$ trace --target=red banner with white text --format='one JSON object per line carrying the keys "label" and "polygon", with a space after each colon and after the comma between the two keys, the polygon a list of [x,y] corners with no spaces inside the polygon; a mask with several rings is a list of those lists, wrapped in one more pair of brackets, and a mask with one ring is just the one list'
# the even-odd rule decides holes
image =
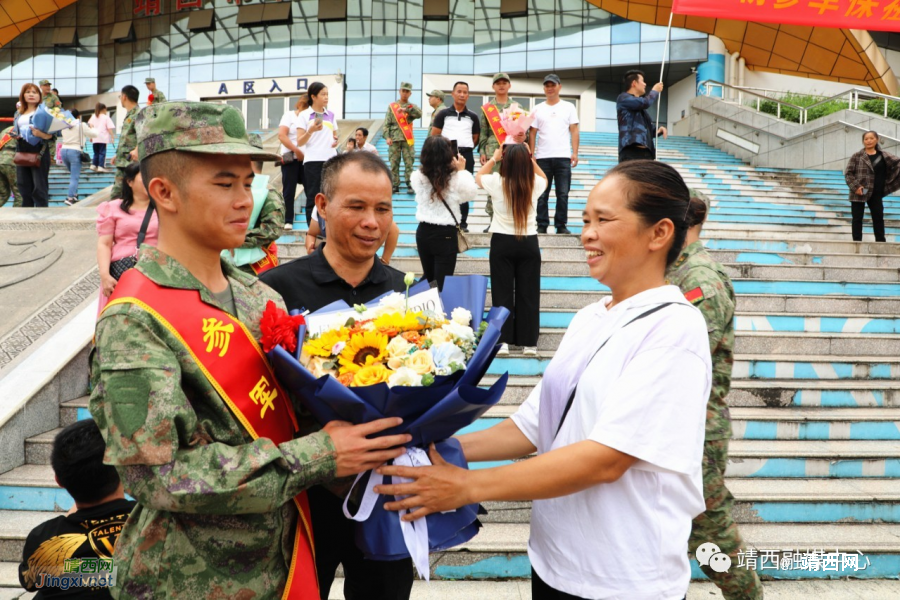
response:
{"label": "red banner with white text", "polygon": [[672,12],[676,14],[725,19],[806,26],[887,31],[900,31],[900,0],[673,0]]}

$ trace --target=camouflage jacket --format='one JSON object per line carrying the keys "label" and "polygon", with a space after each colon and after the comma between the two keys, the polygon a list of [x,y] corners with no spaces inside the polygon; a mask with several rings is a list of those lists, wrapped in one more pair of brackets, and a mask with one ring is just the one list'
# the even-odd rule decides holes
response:
{"label": "camouflage jacket", "polygon": [[[16,151],[16,139],[10,139],[0,150],[0,165],[7,165],[14,166],[14,158]],[[0,138],[10,133],[14,127],[10,126],[0,132]]]}
{"label": "camouflage jacket", "polygon": [[134,123],[136,117],[140,109],[137,105],[127,112],[126,116],[123,122],[121,133],[119,137],[115,158],[113,162],[114,166],[122,168],[127,167],[132,161],[129,156],[130,152],[137,147],[137,138]]}
{"label": "camouflage jacket", "polygon": [[62,104],[58,96],[55,93],[51,92],[45,96],[43,100],[45,105],[49,109],[58,108],[62,108]]}
{"label": "camouflage jacket", "polygon": [[669,283],[678,286],[689,300],[699,309],[707,321],[713,368],[713,383],[708,405],[706,425],[706,440],[730,439],[732,434],[731,420],[726,398],[730,388],[733,363],[735,295],[732,282],[722,266],[713,259],[699,241],[688,246],[669,269],[667,275]]}
{"label": "camouflage jacket", "polygon": [[432,130],[434,126],[434,121],[436,116],[439,111],[446,107],[443,104],[432,112],[429,125],[427,138],[432,135]]}
{"label": "camouflage jacket", "polygon": [[[406,141],[404,136],[390,106],[389,106],[386,113],[385,121],[383,127],[383,138],[397,141]],[[405,105],[401,104],[400,106],[407,111],[407,119],[410,123],[422,117],[422,110],[414,104],[410,103]]]}
{"label": "camouflage jacket", "polygon": [[157,104],[167,102],[167,99],[165,95],[161,90],[158,89],[151,93],[154,95],[153,104]]}
{"label": "camouflage jacket", "polygon": [[[114,598],[185,598],[191,600],[219,598],[275,599],[281,596],[288,572],[297,515],[292,497],[313,484],[330,481],[336,470],[332,439],[322,431],[278,445],[264,438],[253,441],[175,336],[137,305],[123,304],[108,308],[98,320],[92,362],[90,411],[108,444],[103,462],[117,466],[126,491],[138,502],[120,535],[114,555],[119,565],[119,583],[112,591]],[[268,299],[284,307],[280,297],[264,284],[223,262],[223,268],[231,285],[237,314],[254,336],[260,336],[259,319]],[[209,291],[176,261],[153,247],[143,246],[136,268],[155,282],[168,287],[198,290],[202,302],[221,308]]]}
{"label": "camouflage jacket", "polygon": [[[479,109],[480,113],[480,124],[482,133],[478,142],[479,154],[490,159],[493,153],[501,146],[488,122],[483,110]],[[495,96],[491,102],[501,112],[510,107],[513,102],[510,98],[506,103],[498,103]],[[492,172],[500,173],[500,165],[501,161],[497,161],[494,165]]]}
{"label": "camouflage jacket", "polygon": [[247,230],[244,244],[240,247],[245,249],[266,247],[277,240],[283,234],[285,215],[285,205],[282,194],[277,190],[270,188],[257,220],[256,226]]}

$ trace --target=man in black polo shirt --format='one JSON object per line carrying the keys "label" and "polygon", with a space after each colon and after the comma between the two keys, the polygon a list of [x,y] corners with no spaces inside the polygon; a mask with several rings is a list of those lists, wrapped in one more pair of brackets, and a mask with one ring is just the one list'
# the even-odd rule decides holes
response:
{"label": "man in black polo shirt", "polygon": [[[477,146],[480,134],[480,117],[466,107],[469,95],[468,84],[460,81],[454,84],[452,93],[454,105],[438,112],[434,119],[431,135],[441,135],[450,140],[456,140],[459,152],[466,160],[466,168],[469,172],[474,174],[474,159],[473,148]],[[462,203],[460,207],[461,219],[460,226],[463,231],[468,232],[467,219],[469,211],[469,203]]]}
{"label": "man in black polo shirt", "polygon": [[[376,252],[385,240],[392,224],[392,186],[390,170],[377,155],[367,152],[352,152],[334,156],[323,166],[321,192],[315,198],[318,213],[327,224],[327,242],[313,253],[281,265],[262,274],[261,280],[281,294],[289,310],[302,309],[313,311],[341,299],[350,305],[365,303],[389,291],[405,291],[404,274],[376,259]],[[352,522],[345,518],[342,511],[342,500],[321,486],[308,489],[312,516],[316,555],[316,564],[322,600],[327,600],[338,564],[344,564],[344,596],[346,600],[408,600],[412,589],[413,571],[411,558],[395,561],[368,561],[355,546]]]}

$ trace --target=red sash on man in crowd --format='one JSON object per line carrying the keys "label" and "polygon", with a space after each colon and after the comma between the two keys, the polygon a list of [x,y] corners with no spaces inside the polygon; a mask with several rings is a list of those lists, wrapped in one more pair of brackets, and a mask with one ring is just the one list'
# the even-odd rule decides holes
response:
{"label": "red sash on man in crowd", "polygon": [[13,139],[8,133],[0,137],[0,148],[2,148]]}
{"label": "red sash on man in crowd", "polygon": [[482,106],[482,110],[493,133],[500,145],[504,145],[507,135],[505,130],[501,124],[501,118],[497,107],[492,103],[487,103]]}
{"label": "red sash on man in crowd", "polygon": [[[118,304],[134,304],[149,313],[186,348],[207,379],[254,440],[263,437],[277,444],[292,440],[299,427],[290,399],[278,383],[260,346],[243,323],[226,312],[203,302],[198,291],[169,288],[158,285],[136,269],[129,269],[121,278],[104,310]],[[314,545],[307,494],[303,491],[294,498],[299,514],[290,568],[282,600],[318,600],[319,594],[314,555]]]}
{"label": "red sash on man in crowd", "polygon": [[278,248],[276,242],[272,242],[269,246],[261,248],[265,255],[262,259],[250,265],[256,275],[258,275],[279,265],[278,252]]}
{"label": "red sash on man in crowd", "polygon": [[397,102],[391,103],[390,107],[394,116],[398,123],[408,145],[412,146],[414,144],[413,131],[411,124],[407,120],[405,112],[401,114],[401,106]]}

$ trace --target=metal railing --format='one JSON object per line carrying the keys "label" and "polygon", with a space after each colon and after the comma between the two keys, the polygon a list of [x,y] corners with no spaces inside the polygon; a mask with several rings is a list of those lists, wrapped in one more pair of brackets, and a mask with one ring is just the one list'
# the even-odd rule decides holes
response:
{"label": "metal railing", "polygon": [[[785,101],[770,94],[772,90],[765,90],[762,94],[752,90],[755,88],[740,87],[712,80],[707,80],[698,84],[698,94],[709,96],[712,89],[720,89],[724,98],[726,88],[737,93],[737,103],[743,106],[748,106],[745,102],[745,95],[750,97],[750,107],[755,102],[757,112],[761,112],[762,102],[774,102],[776,106],[775,117],[782,119],[782,107],[787,107],[797,111],[799,115],[799,124],[805,124],[809,122],[809,112],[814,109],[831,102],[845,101],[849,110],[859,111],[860,99],[868,100],[882,99],[884,104],[883,117],[888,118],[890,102],[900,102],[900,98],[875,92],[869,89],[855,87],[830,97],[815,96],[823,99],[809,106],[801,106]],[[876,114],[869,111],[864,111],[870,114]]]}

